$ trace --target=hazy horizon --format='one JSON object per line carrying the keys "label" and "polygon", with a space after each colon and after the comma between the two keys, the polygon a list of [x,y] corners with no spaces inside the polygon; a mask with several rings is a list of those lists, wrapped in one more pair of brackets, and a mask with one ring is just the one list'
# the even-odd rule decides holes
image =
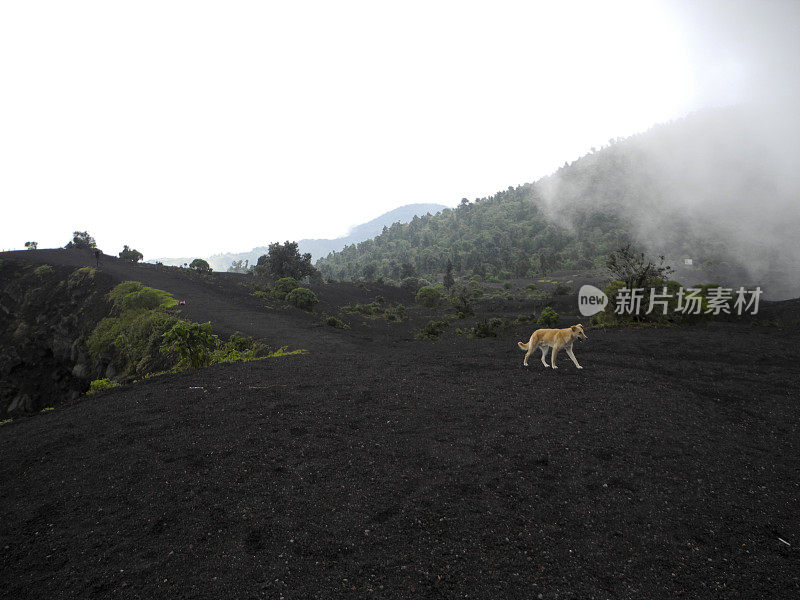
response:
{"label": "hazy horizon", "polygon": [[726,2],[586,2],[546,3],[498,2],[490,10],[477,3],[315,3],[301,6],[248,1],[224,8],[202,3],[140,3],[124,6],[98,2],[7,4],[0,8],[0,51],[15,58],[0,65],[7,93],[0,95],[0,193],[7,213],[0,224],[0,248],[19,248],[33,239],[43,247],[64,246],[74,230],[88,230],[106,253],[116,253],[127,243],[149,258],[239,252],[285,239],[341,237],[349,228],[402,205],[422,202],[455,206],[463,198],[487,197],[507,187],[537,180],[615,138],[626,137],[708,107],[798,99],[800,2],[742,0]]}

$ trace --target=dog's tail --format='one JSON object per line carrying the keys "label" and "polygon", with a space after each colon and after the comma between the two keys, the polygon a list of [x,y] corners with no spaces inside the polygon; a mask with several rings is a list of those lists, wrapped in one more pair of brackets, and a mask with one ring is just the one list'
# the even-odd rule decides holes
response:
{"label": "dog's tail", "polygon": [[524,343],[520,341],[518,343],[519,348],[523,350],[528,350],[529,346],[529,343]]}

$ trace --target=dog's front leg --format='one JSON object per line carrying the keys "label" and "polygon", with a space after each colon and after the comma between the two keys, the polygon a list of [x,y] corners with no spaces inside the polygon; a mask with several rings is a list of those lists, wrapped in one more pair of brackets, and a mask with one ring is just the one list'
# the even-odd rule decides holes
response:
{"label": "dog's front leg", "polygon": [[551,351],[550,358],[551,365],[553,369],[557,369],[556,360],[557,354],[560,350],[560,346],[553,346]]}
{"label": "dog's front leg", "polygon": [[567,348],[566,351],[576,367],[576,368],[581,369],[583,368],[578,362],[576,358],[572,349],[573,348]]}
{"label": "dog's front leg", "polygon": [[549,367],[548,362],[547,364],[546,359],[547,353],[550,348],[547,346],[542,346],[541,348],[542,352],[541,361],[544,366],[545,367]]}

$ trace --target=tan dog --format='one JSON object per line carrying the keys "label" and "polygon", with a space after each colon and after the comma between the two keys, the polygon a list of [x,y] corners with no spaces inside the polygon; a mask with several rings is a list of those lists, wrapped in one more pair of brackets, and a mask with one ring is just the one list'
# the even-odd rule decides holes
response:
{"label": "tan dog", "polygon": [[547,354],[548,348],[552,348],[551,357],[551,364],[553,369],[558,368],[555,363],[557,354],[563,347],[575,365],[577,369],[582,369],[575,356],[572,350],[573,342],[578,339],[583,340],[588,339],[584,332],[581,323],[564,329],[539,329],[533,332],[528,343],[518,342],[518,346],[523,350],[527,350],[524,360],[524,366],[528,366],[528,357],[538,348],[542,348],[542,353],[541,360],[545,368],[549,366],[545,360]]}

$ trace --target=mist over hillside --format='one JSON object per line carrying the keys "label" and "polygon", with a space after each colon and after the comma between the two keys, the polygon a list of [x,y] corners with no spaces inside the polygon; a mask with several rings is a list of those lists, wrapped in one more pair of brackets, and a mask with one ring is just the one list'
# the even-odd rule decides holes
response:
{"label": "mist over hillside", "polygon": [[722,109],[706,110],[676,122],[659,125],[642,134],[611,143],[610,147],[586,156],[535,184],[551,219],[577,235],[587,235],[580,225],[588,214],[616,214],[627,222],[631,239],[654,254],[664,253],[674,261],[693,257],[734,285],[746,282],[729,279],[735,273],[743,271],[739,277],[767,284],[773,296],[800,296],[800,247],[795,238],[800,225],[800,122],[795,111],[782,110],[780,106],[751,105]]}
{"label": "mist over hillside", "polygon": [[449,259],[459,274],[504,273],[519,277],[531,277],[557,268],[588,268],[602,266],[609,252],[630,241],[653,254],[665,254],[672,264],[681,264],[691,257],[698,273],[732,286],[761,284],[772,299],[800,296],[800,244],[796,244],[795,233],[800,227],[800,186],[797,166],[800,162],[800,129],[797,115],[781,106],[752,105],[702,111],[625,139],[617,139],[532,184],[525,184],[406,225],[398,225],[376,239],[350,247],[317,263],[326,277],[358,278],[370,262],[380,276],[396,278],[402,264],[412,264],[418,273],[434,276],[443,271]]}
{"label": "mist over hillside", "polygon": [[[302,239],[298,241],[298,248],[300,253],[310,253],[314,260],[327,255],[331,252],[338,251],[348,245],[360,242],[379,235],[384,228],[396,223],[404,223],[410,221],[416,216],[421,216],[429,213],[434,214],[446,208],[443,204],[416,203],[402,206],[385,213],[367,222],[352,227],[346,236],[332,239]],[[259,246],[247,252],[235,253],[220,253],[205,257],[211,268],[217,271],[226,271],[234,261],[248,261],[252,265],[256,264],[259,257],[267,253],[268,246]],[[149,262],[161,262],[166,265],[179,266],[192,261],[195,257],[180,257],[176,258],[159,258]]]}

